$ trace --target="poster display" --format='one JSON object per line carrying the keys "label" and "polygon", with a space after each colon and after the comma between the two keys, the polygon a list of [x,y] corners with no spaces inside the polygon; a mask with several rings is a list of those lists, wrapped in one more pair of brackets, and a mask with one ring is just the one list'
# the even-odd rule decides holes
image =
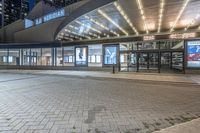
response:
{"label": "poster display", "polygon": [[87,57],[88,59],[87,54],[87,47],[77,47],[76,50],[76,65],[87,65]]}
{"label": "poster display", "polygon": [[117,64],[117,47],[115,46],[105,46],[104,49],[105,50],[104,55],[104,64],[107,65]]}
{"label": "poster display", "polygon": [[200,41],[188,41],[187,44],[187,67],[196,68],[200,68]]}

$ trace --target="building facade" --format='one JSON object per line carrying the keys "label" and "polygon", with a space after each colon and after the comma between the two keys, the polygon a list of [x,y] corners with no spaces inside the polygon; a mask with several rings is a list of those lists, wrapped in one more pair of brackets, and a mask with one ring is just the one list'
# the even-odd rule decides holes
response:
{"label": "building facade", "polygon": [[[169,1],[165,3],[159,3],[155,0],[150,1],[144,0],[147,3],[140,3],[142,0],[132,0],[128,1],[120,0],[105,0],[101,1],[97,0],[83,0],[62,8],[53,8],[49,6],[42,7],[46,4],[41,1],[25,19],[8,26],[0,30],[2,43],[0,45],[0,63],[2,68],[52,69],[65,69],[90,70],[111,71],[114,66],[118,71],[133,72],[140,72],[189,73],[191,72],[200,73],[200,37],[199,26],[200,22],[198,18],[200,16],[194,8],[199,8],[200,1],[192,1],[188,3],[181,1]],[[181,15],[176,13],[181,10]],[[182,5],[185,5],[183,12]],[[187,19],[192,21],[185,22]],[[40,9],[49,9],[45,11]],[[146,17],[148,16],[155,16],[153,17]],[[177,20],[174,22],[171,20]]]}

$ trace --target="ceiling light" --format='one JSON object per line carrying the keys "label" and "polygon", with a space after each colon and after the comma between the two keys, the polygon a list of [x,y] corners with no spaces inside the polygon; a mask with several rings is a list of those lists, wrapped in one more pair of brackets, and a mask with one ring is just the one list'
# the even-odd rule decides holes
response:
{"label": "ceiling light", "polygon": [[96,32],[100,34],[102,33],[102,32],[94,28],[83,23],[77,20],[75,22],[83,26],[87,27],[87,28]]}
{"label": "ceiling light", "polygon": [[[85,18],[89,20],[102,28],[112,33],[117,36],[119,36],[119,34],[117,33],[112,30],[111,30],[106,26],[95,20],[88,16],[85,16]],[[107,35],[105,34],[104,34],[105,36]]]}
{"label": "ceiling light", "polygon": [[129,35],[127,31],[124,30],[126,29],[124,29],[120,26],[114,21],[111,19],[113,18],[111,18],[105,13],[101,10],[99,8],[98,13],[99,13],[105,18],[109,21],[119,29],[121,30],[119,31],[121,31],[126,35],[128,36]]}
{"label": "ceiling light", "polygon": [[192,19],[189,23],[185,29],[185,30],[189,30],[187,29],[196,23],[196,22],[200,17],[200,12],[195,16],[196,17]]}
{"label": "ceiling light", "polygon": [[163,19],[163,15],[164,11],[165,0],[160,0],[160,8],[159,13],[158,26],[158,32],[157,30],[158,34],[161,30],[162,23]]}
{"label": "ceiling light", "polygon": [[144,26],[144,30],[145,28],[147,35],[149,33],[148,26],[147,28],[146,18],[144,12],[143,6],[141,0],[137,0],[138,8],[140,12],[141,16],[143,20]]}
{"label": "ceiling light", "polygon": [[116,8],[120,13],[129,25],[136,34],[139,35],[138,31],[136,29],[133,25],[133,24],[126,14],[124,10],[122,8],[117,2],[114,2],[114,4]]}
{"label": "ceiling light", "polygon": [[177,23],[179,20],[183,12],[187,6],[190,0],[185,0],[185,1],[176,19],[174,23],[170,29],[170,32],[173,32],[175,27],[177,24]]}

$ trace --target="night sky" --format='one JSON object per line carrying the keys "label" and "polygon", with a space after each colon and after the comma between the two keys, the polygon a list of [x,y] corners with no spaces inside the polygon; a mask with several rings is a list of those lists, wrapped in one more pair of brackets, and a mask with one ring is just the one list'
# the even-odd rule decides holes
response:
{"label": "night sky", "polygon": [[29,10],[31,10],[34,6],[35,0],[29,0]]}

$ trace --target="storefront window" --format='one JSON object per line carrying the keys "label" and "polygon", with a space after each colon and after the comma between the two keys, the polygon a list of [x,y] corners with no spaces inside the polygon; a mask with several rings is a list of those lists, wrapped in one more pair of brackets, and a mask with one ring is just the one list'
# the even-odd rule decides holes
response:
{"label": "storefront window", "polygon": [[38,66],[42,65],[42,58],[41,53],[41,49],[31,49],[31,65],[38,65]]}
{"label": "storefront window", "polygon": [[139,51],[140,50],[150,50],[159,49],[159,44],[156,42],[145,42],[138,44]]}
{"label": "storefront window", "polygon": [[9,53],[8,60],[9,65],[19,65],[20,63],[19,53],[19,49],[9,49]]}
{"label": "storefront window", "polygon": [[57,62],[56,66],[62,66],[63,64],[62,50],[62,48],[57,48],[56,51],[57,49],[57,53],[56,62]]}
{"label": "storefront window", "polygon": [[89,55],[88,56],[88,60],[89,66],[102,66],[102,60],[101,62],[102,58],[102,45],[89,45],[88,48],[89,49],[88,53]]}
{"label": "storefront window", "polygon": [[156,42],[160,44],[160,49],[175,49],[173,50],[177,49],[175,50],[180,49],[184,49],[184,41],[174,40],[170,40],[172,41],[164,41]]}
{"label": "storefront window", "polygon": [[126,51],[137,50],[137,43],[136,42],[133,42],[129,43],[121,43],[120,46],[120,51]]}
{"label": "storefront window", "polygon": [[50,48],[43,48],[42,51],[42,65],[47,66],[53,65],[52,64],[52,49]]}
{"label": "storefront window", "polygon": [[75,61],[74,56],[74,47],[73,46],[71,47],[64,47],[64,56],[63,65],[66,66],[74,66],[74,59]]}
{"label": "storefront window", "polygon": [[0,49],[0,65],[7,65],[8,61],[8,50],[6,49]]}
{"label": "storefront window", "polygon": [[22,50],[23,52],[23,65],[30,65],[30,51],[31,53],[30,49],[24,49]]}

